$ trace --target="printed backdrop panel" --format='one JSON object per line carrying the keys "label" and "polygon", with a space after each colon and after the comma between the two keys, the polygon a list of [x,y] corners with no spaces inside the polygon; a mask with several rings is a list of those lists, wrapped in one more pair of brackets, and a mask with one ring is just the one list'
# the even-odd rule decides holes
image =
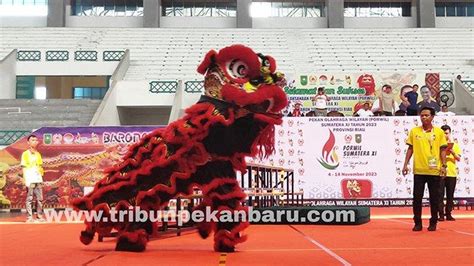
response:
{"label": "printed backdrop panel", "polygon": [[[402,171],[407,146],[405,142],[410,129],[421,124],[418,117],[374,117],[368,118],[346,117],[300,117],[298,118],[285,118],[283,125],[276,128],[276,154],[268,159],[263,161],[249,159],[254,163],[260,163],[287,168],[294,169],[297,182],[297,187],[304,190],[305,198],[316,199],[408,199],[412,197],[413,177],[411,173],[404,177]],[[434,123],[438,126],[446,124],[452,126],[452,139],[460,145],[462,152],[462,159],[457,164],[459,172],[455,194],[456,197],[473,197],[474,180],[470,165],[474,162],[474,116],[458,116],[456,117],[436,117]]]}
{"label": "printed backdrop panel", "polygon": [[[292,114],[296,105],[300,104],[301,113],[306,114],[314,109],[312,99],[317,92],[317,88],[324,87],[326,93],[331,99],[328,103],[328,111],[337,111],[347,115],[351,115],[362,106],[364,102],[370,102],[374,108],[378,108],[379,104],[378,96],[380,96],[382,86],[386,84],[391,86],[393,89],[396,111],[401,103],[400,96],[401,91],[404,93],[409,89],[405,87],[417,84],[420,88],[429,81],[430,88],[439,88],[439,74],[433,73],[378,73],[366,72],[364,73],[318,73],[300,74],[287,77],[288,83],[284,90],[288,95],[289,103],[286,115]],[[432,97],[436,97],[436,91],[432,91]],[[418,101],[423,100],[419,91],[419,96]],[[432,78],[438,76],[438,79]]]}

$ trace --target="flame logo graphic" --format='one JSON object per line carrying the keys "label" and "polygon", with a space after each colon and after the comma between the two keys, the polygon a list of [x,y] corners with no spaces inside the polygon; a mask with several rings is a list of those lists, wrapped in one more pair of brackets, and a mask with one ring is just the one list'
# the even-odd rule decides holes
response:
{"label": "flame logo graphic", "polygon": [[335,146],[335,137],[332,131],[330,130],[329,129],[330,134],[329,137],[322,150],[322,157],[318,159],[318,161],[321,165],[327,169],[332,170],[336,169],[339,165],[339,160],[334,148]]}

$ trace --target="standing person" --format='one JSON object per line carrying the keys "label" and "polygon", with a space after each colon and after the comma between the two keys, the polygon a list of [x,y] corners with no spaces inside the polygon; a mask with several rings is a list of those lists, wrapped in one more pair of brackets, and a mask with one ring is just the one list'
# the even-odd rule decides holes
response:
{"label": "standing person", "polygon": [[[452,217],[451,212],[453,208],[454,203],[453,202],[456,183],[457,172],[456,165],[456,161],[460,161],[461,157],[461,150],[458,144],[453,142],[451,139],[451,129],[448,125],[444,125],[440,128],[444,131],[448,145],[446,150],[447,172],[445,179],[441,179],[440,184],[439,212],[439,216],[438,221],[443,221],[446,214],[446,220],[451,221],[455,221],[455,218]],[[446,190],[446,206],[444,206],[444,196]]]}
{"label": "standing person", "polygon": [[418,107],[417,103],[418,99],[418,92],[417,94],[418,89],[418,85],[416,84],[413,85],[413,90],[408,92],[404,95],[407,100],[409,103],[409,104],[406,109],[407,116],[414,116],[418,115]]}
{"label": "standing person", "polygon": [[27,137],[27,142],[29,146],[27,150],[22,153],[21,160],[21,165],[23,169],[23,174],[24,180],[28,190],[26,201],[27,222],[33,222],[35,221],[33,217],[32,208],[33,196],[37,197],[36,198],[37,204],[36,210],[37,210],[38,221],[44,221],[43,214],[42,202],[43,198],[42,185],[43,181],[42,177],[44,173],[42,165],[42,159],[41,155],[37,149],[38,143],[38,139],[35,135],[31,135]]}
{"label": "standing person", "polygon": [[440,177],[445,178],[447,169],[446,160],[446,151],[447,143],[446,138],[442,129],[438,127],[433,126],[432,121],[435,115],[435,110],[429,107],[425,107],[420,110],[420,117],[422,125],[411,129],[406,143],[409,146],[407,151],[403,169],[403,176],[408,175],[408,164],[412,156],[414,157],[413,162],[414,183],[413,196],[413,202],[414,224],[413,231],[422,231],[422,222],[421,218],[422,210],[422,200],[426,183],[428,184],[431,215],[428,231],[436,231],[439,201],[439,189]]}
{"label": "standing person", "polygon": [[379,98],[379,105],[380,111],[382,111],[384,115],[389,116],[393,116],[393,114],[395,110],[395,105],[394,96],[391,85],[383,85],[381,94]]}
{"label": "standing person", "polygon": [[327,116],[327,103],[330,99],[325,93],[324,89],[323,87],[319,87],[317,91],[317,93],[313,98],[313,104],[315,107],[315,116]]}

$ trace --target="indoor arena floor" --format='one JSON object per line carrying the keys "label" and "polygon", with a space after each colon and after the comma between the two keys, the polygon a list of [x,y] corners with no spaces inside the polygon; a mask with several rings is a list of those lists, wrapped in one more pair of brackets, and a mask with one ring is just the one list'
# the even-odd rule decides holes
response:
{"label": "indoor arena floor", "polygon": [[[23,222],[25,216],[7,217],[0,218],[0,265],[26,265],[30,264],[55,265],[135,265],[143,264],[176,265],[355,265],[398,265],[402,264],[425,265],[471,265],[474,260],[474,210],[455,210],[454,216],[458,219],[452,222],[447,221],[438,223],[438,230],[434,232],[427,231],[428,220],[424,219],[424,227],[422,232],[412,232],[411,208],[371,208],[371,221],[367,224],[351,226],[299,225],[251,225],[245,232],[249,237],[246,243],[238,245],[238,251],[234,253],[217,253],[212,250],[213,243],[212,237],[203,241],[194,230],[183,232],[181,236],[168,233],[160,239],[150,241],[145,252],[141,253],[119,252],[114,251],[115,239],[107,238],[101,244],[96,240],[87,246],[80,244],[78,236],[84,225],[79,223],[40,223],[28,224]],[[424,218],[428,217],[429,209],[423,208]]]}

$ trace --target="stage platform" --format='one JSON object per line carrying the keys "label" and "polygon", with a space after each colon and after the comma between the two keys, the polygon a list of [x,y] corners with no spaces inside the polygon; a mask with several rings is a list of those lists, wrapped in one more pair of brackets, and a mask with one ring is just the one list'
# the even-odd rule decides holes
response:
{"label": "stage platform", "polygon": [[440,222],[436,232],[426,231],[428,209],[424,208],[424,228],[422,232],[412,232],[411,208],[371,208],[371,221],[361,225],[252,225],[244,232],[249,235],[248,241],[237,246],[237,253],[217,253],[212,250],[213,239],[202,240],[195,230],[184,231],[180,237],[170,232],[148,243],[147,250],[142,253],[116,252],[114,239],[108,238],[101,243],[96,240],[87,247],[78,242],[79,233],[83,228],[83,223],[40,223],[30,224],[24,223],[25,215],[2,214],[0,221],[0,245],[2,265],[127,265],[149,265],[153,264],[168,265],[345,265],[380,265],[385,264],[398,265],[403,264],[424,265],[471,265],[474,260],[474,212],[469,210],[456,210],[454,214],[457,220],[453,222]]}

